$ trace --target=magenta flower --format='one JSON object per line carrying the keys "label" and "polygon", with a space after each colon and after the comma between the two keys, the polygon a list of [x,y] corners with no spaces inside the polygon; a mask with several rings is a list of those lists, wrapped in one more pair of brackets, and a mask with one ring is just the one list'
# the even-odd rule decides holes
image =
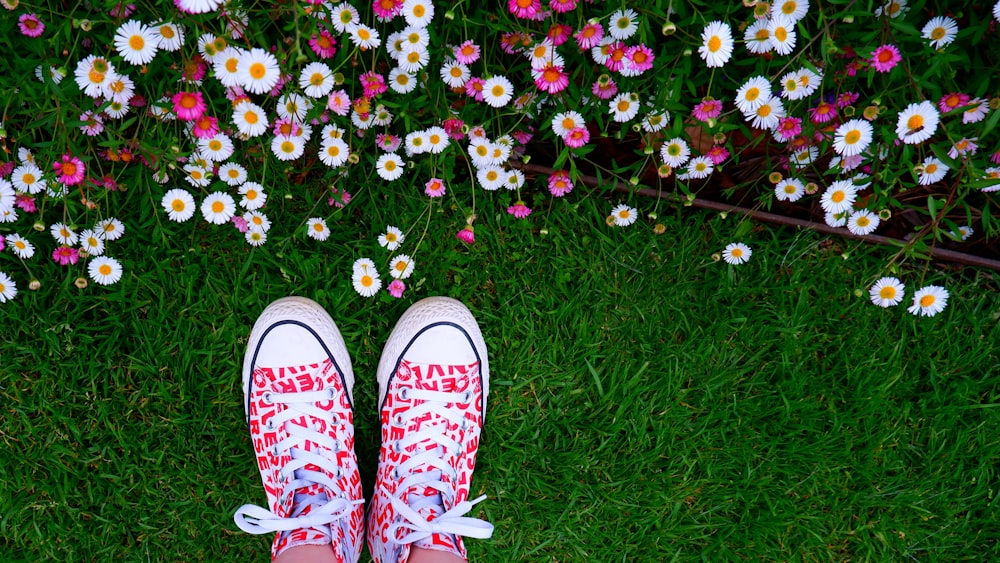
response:
{"label": "magenta flower", "polygon": [[5,237],[2,235],[0,235],[0,252],[2,252],[6,247],[5,241],[6,241]]}
{"label": "magenta flower", "polygon": [[567,87],[569,83],[568,75],[563,70],[562,65],[555,65],[550,61],[540,68],[533,68],[531,72],[534,79],[536,87],[545,92],[552,94],[558,93]]}
{"label": "magenta flower", "polygon": [[465,125],[463,120],[456,118],[450,118],[443,121],[442,125],[450,138],[454,140],[461,140],[465,137],[464,130]]}
{"label": "magenta flower", "polygon": [[775,131],[780,140],[786,142],[798,136],[802,131],[801,122],[802,122],[801,118],[795,117],[785,117],[779,119],[778,126]]}
{"label": "magenta flower", "polygon": [[103,132],[104,128],[103,119],[100,113],[97,113],[91,110],[89,110],[80,115],[79,120],[84,123],[80,127],[81,131],[88,136],[96,136]]}
{"label": "magenta flower", "polygon": [[846,92],[839,95],[836,100],[836,104],[838,109],[842,109],[852,105],[859,99],[859,94],[852,92]]}
{"label": "magenta flower", "polygon": [[699,119],[701,121],[706,121],[717,118],[721,113],[722,109],[722,105],[720,101],[709,98],[699,103],[694,107],[692,112],[695,118]]}
{"label": "magenta flower", "polygon": [[386,133],[381,133],[376,136],[376,145],[385,152],[395,152],[401,143],[400,136]]}
{"label": "magenta flower", "polygon": [[475,242],[475,237],[473,227],[470,225],[468,225],[456,233],[456,237],[464,243],[470,245]]}
{"label": "magenta flower", "polygon": [[655,57],[654,53],[646,46],[642,44],[628,47],[625,52],[626,69],[636,74],[640,74],[652,68]]}
{"label": "magenta flower", "polygon": [[511,14],[518,18],[525,19],[535,19],[540,13],[542,8],[540,0],[508,0],[508,8]]}
{"label": "magenta flower", "polygon": [[243,216],[235,215],[230,219],[235,228],[241,233],[245,233],[249,230],[249,226],[247,220],[242,217]]}
{"label": "magenta flower", "polygon": [[372,71],[368,71],[360,76],[360,81],[364,89],[363,96],[365,97],[372,98],[386,92],[388,88],[386,85],[385,79],[382,75]]}
{"label": "magenta flower", "polygon": [[179,119],[183,121],[194,121],[201,117],[206,109],[206,105],[200,92],[177,92],[171,99],[174,105],[173,110]]}
{"label": "magenta flower", "polygon": [[990,158],[990,162],[994,164],[1000,164],[1000,150],[998,150],[993,152]]}
{"label": "magenta flower", "polygon": [[431,178],[425,185],[425,194],[432,198],[441,197],[445,195],[446,190],[444,182],[438,178]]}
{"label": "magenta flower", "polygon": [[618,72],[623,69],[626,50],[627,46],[622,41],[616,41],[601,47],[602,53],[608,55],[604,64],[609,71]]}
{"label": "magenta flower", "polygon": [[474,63],[480,58],[481,50],[479,46],[471,40],[466,40],[454,49],[454,55],[457,62],[468,65]]}
{"label": "magenta flower", "polygon": [[724,146],[718,145],[714,145],[705,155],[713,164],[717,166],[723,163],[730,155],[729,151]]}
{"label": "magenta flower", "polygon": [[52,257],[55,262],[61,265],[67,265],[76,264],[79,258],[78,249],[64,245],[62,245],[53,250]]}
{"label": "magenta flower", "polygon": [[330,58],[334,56],[336,52],[336,40],[327,30],[322,30],[319,35],[313,35],[309,41],[309,46],[318,57],[323,58]]}
{"label": "magenta flower", "polygon": [[45,29],[45,26],[36,14],[22,14],[18,20],[18,25],[21,33],[25,36],[35,38],[41,36]]}
{"label": "magenta flower", "polygon": [[554,46],[559,46],[565,43],[571,37],[572,29],[569,25],[563,24],[553,24],[550,28],[547,34],[548,39],[551,40]]}
{"label": "magenta flower", "polygon": [[571,11],[577,7],[578,0],[550,0],[550,7],[553,12],[560,13],[565,13]]}
{"label": "magenta flower", "polygon": [[869,62],[876,71],[883,73],[888,72],[898,64],[902,59],[901,55],[897,47],[891,44],[886,44],[875,49]]}
{"label": "magenta flower", "polygon": [[336,187],[331,189],[332,196],[328,200],[328,205],[337,207],[338,208],[343,208],[351,201],[352,197],[350,193],[345,190],[341,193]]}
{"label": "magenta flower", "polygon": [[201,139],[208,139],[213,137],[218,134],[220,130],[217,119],[211,116],[203,115],[196,120],[192,129],[192,132],[195,137]]}
{"label": "magenta flower", "polygon": [[944,96],[939,100],[938,105],[939,108],[942,113],[946,113],[969,104],[971,99],[970,96],[964,93],[951,93]]}
{"label": "magenta flower", "polygon": [[16,206],[24,211],[28,213],[32,213],[37,211],[35,200],[33,196],[29,194],[18,194],[16,197]]}
{"label": "magenta flower", "polygon": [[483,85],[485,82],[482,78],[476,77],[472,77],[465,83],[465,92],[467,96],[471,97],[477,101],[483,101]]}
{"label": "magenta flower", "polygon": [[815,107],[809,108],[810,120],[815,124],[820,124],[829,122],[837,117],[837,109],[835,105],[826,102],[822,102]]}
{"label": "magenta flower", "polygon": [[589,130],[582,127],[578,127],[570,130],[563,138],[564,142],[571,148],[579,148],[587,144],[590,138]]}
{"label": "magenta flower", "polygon": [[559,170],[549,176],[548,181],[548,189],[553,196],[558,197],[562,197],[569,193],[574,187],[571,179],[568,173],[564,170]]}
{"label": "magenta flower", "polygon": [[373,0],[372,3],[373,10],[375,14],[380,21],[388,21],[390,20],[400,13],[403,6],[402,0]]}
{"label": "magenta flower", "polygon": [[532,210],[526,206],[524,202],[519,200],[513,205],[508,208],[507,212],[517,218],[521,219],[525,218],[530,214]]}
{"label": "magenta flower", "polygon": [[128,18],[131,14],[135,12],[136,8],[135,4],[119,2],[108,12],[110,16],[121,19]]}
{"label": "magenta flower", "polygon": [[53,167],[58,175],[56,180],[64,185],[69,186],[80,184],[84,178],[86,169],[84,163],[78,158],[65,153],[62,157],[62,161],[53,163]]}
{"label": "magenta flower", "polygon": [[403,281],[399,279],[395,279],[387,285],[387,291],[395,298],[401,298],[406,287]]}
{"label": "magenta flower", "polygon": [[598,23],[587,23],[574,37],[578,45],[582,49],[590,49],[598,45],[603,38],[604,34],[603,27]]}
{"label": "magenta flower", "polygon": [[617,85],[611,77],[603,73],[592,86],[592,93],[600,99],[606,100],[615,96],[618,91]]}

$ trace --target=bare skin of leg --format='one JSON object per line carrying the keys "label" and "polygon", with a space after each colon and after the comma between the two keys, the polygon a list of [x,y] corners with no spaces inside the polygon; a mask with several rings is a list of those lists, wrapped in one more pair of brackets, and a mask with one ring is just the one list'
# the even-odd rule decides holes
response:
{"label": "bare skin of leg", "polygon": [[273,563],[339,563],[336,558],[336,555],[330,545],[301,545],[284,550],[278,557],[273,560]]}
{"label": "bare skin of leg", "polygon": [[411,547],[411,551],[407,563],[466,563],[466,560],[456,555],[440,551],[415,547]]}

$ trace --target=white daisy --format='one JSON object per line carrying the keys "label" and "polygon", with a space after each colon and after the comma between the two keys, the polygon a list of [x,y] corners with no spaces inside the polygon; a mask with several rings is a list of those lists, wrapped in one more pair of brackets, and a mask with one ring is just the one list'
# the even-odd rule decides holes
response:
{"label": "white daisy", "polygon": [[263,186],[257,182],[246,182],[239,188],[238,193],[243,196],[240,203],[243,208],[250,211],[260,209],[266,203],[267,195],[264,191]]}
{"label": "white daisy", "polygon": [[236,208],[233,198],[228,194],[224,192],[213,192],[207,196],[202,203],[200,208],[203,216],[207,222],[218,225],[229,222],[235,214]]}
{"label": "white daisy", "polygon": [[907,310],[912,314],[920,316],[933,316],[945,309],[949,296],[949,292],[941,286],[931,285],[917,290],[914,295],[912,304]]}
{"label": "white daisy", "polygon": [[359,23],[360,19],[358,10],[351,4],[344,2],[334,7],[330,10],[331,16],[330,20],[332,25],[339,33],[343,33],[347,32],[349,28],[355,24]]}
{"label": "white daisy", "polygon": [[726,263],[732,265],[739,265],[747,262],[752,255],[752,249],[744,243],[737,242],[728,244],[722,252],[722,256]]}
{"label": "white daisy", "polygon": [[175,188],[166,192],[161,200],[161,205],[166,211],[170,220],[177,222],[184,222],[191,218],[194,214],[196,208],[194,199],[188,191],[179,188]]}
{"label": "white daisy", "polygon": [[56,241],[63,245],[71,246],[75,246],[79,240],[79,235],[67,225],[58,221],[50,226],[50,234],[54,237]]}
{"label": "white daisy", "polygon": [[251,102],[247,101],[243,101],[236,106],[233,116],[233,122],[236,126],[240,134],[250,137],[256,137],[266,132],[268,125],[267,115],[262,108]]}
{"label": "white daisy", "polygon": [[377,48],[380,44],[380,36],[376,30],[368,26],[361,24],[352,24],[348,30],[351,41],[362,50],[373,49]]}
{"label": "white daisy", "polygon": [[393,226],[387,226],[386,232],[379,235],[378,239],[379,245],[386,248],[390,251],[394,251],[403,243],[405,236],[401,230]]}
{"label": "white daisy", "polygon": [[35,164],[30,163],[19,166],[13,170],[10,181],[15,189],[21,193],[36,194],[42,191],[46,185],[46,181],[42,176],[42,172]]}
{"label": "white daisy", "polygon": [[330,233],[325,220],[321,218],[314,217],[307,220],[307,235],[312,238],[319,241],[324,241],[328,238]]}
{"label": "white daisy", "polygon": [[305,94],[313,98],[319,98],[327,95],[333,90],[334,84],[333,74],[329,66],[321,62],[311,62],[303,68],[300,74],[299,83]]}
{"label": "white daisy", "polygon": [[17,294],[17,289],[16,284],[5,272],[0,272],[0,303],[4,303],[14,298]]}
{"label": "white daisy", "polygon": [[390,275],[396,279],[406,279],[411,276],[415,266],[414,262],[411,257],[405,254],[398,254],[390,260]]}
{"label": "white daisy", "polygon": [[707,156],[700,156],[691,159],[688,164],[685,174],[687,178],[696,179],[704,179],[711,175],[714,169],[714,164]]}
{"label": "white daisy", "polygon": [[907,10],[907,0],[886,0],[880,7],[876,8],[874,13],[876,17],[881,17],[886,16],[892,18],[896,18],[904,14]]}
{"label": "white daisy", "polygon": [[918,168],[918,183],[921,185],[928,185],[933,184],[943,179],[949,170],[949,168],[944,162],[933,156],[926,157]]}
{"label": "white daisy", "polygon": [[643,130],[649,133],[655,133],[663,129],[669,122],[669,113],[665,110],[653,110],[644,117],[641,123]]}
{"label": "white daisy", "polygon": [[244,183],[247,179],[247,172],[244,167],[237,163],[226,163],[221,165],[218,171],[218,177],[230,186],[238,186]]}
{"label": "white daisy", "polygon": [[240,84],[240,80],[238,72],[240,59],[245,55],[246,51],[238,47],[229,46],[217,55],[212,61],[214,71],[216,77],[225,87],[230,88],[236,87]]}
{"label": "white daisy", "polygon": [[497,75],[487,80],[483,83],[483,97],[485,102],[492,107],[498,108],[503,107],[510,101],[513,96],[513,85],[508,79],[501,75]]}
{"label": "white daisy", "polygon": [[674,138],[667,141],[661,146],[660,152],[661,161],[672,168],[679,168],[688,162],[691,152],[687,142],[681,138]]}
{"label": "white daisy", "polygon": [[279,160],[288,161],[297,159],[304,153],[305,141],[300,137],[278,135],[273,138],[271,144],[272,151]]}
{"label": "white daisy", "polygon": [[970,107],[963,111],[963,124],[977,123],[985,118],[989,110],[989,103],[984,99],[976,98],[969,101]]}
{"label": "white daisy", "polygon": [[504,184],[505,176],[504,170],[496,166],[487,165],[482,167],[477,170],[477,179],[482,188],[488,191],[493,191],[498,189]]}
{"label": "white daisy", "polygon": [[702,35],[702,44],[699,48],[699,54],[705,60],[708,67],[722,67],[728,62],[732,54],[733,46],[733,42],[730,25],[719,21],[713,21],[704,28]]}
{"label": "white daisy", "polygon": [[209,185],[210,179],[206,169],[200,166],[193,164],[187,164],[183,167],[183,171],[186,173],[185,180],[194,187],[205,187]]}
{"label": "white daisy", "polygon": [[378,158],[376,162],[376,172],[381,178],[387,181],[395,180],[403,175],[405,164],[397,154],[393,153],[385,153]]}
{"label": "white daisy", "polygon": [[123,268],[119,261],[113,258],[104,256],[100,256],[90,260],[88,264],[88,272],[91,278],[97,283],[101,285],[109,285],[117,282],[122,278]]}
{"label": "white daisy", "polygon": [[409,74],[405,72],[398,67],[395,67],[389,71],[388,80],[388,87],[395,92],[402,94],[406,94],[416,89],[418,82],[415,74]]}
{"label": "white daisy", "polygon": [[449,87],[456,88],[463,88],[471,76],[471,72],[468,66],[454,60],[448,59],[441,68],[440,73],[441,78]]}
{"label": "white daisy", "polygon": [[869,290],[870,300],[874,305],[885,308],[897,305],[902,301],[905,287],[900,280],[894,277],[884,277],[876,281]]}
{"label": "white daisy", "polygon": [[429,148],[429,152],[433,154],[438,154],[444,151],[449,146],[450,142],[448,135],[444,128],[439,126],[431,126],[426,132],[426,137]]}
{"label": "white daisy", "polygon": [[88,229],[81,232],[80,235],[80,248],[92,256],[98,256],[104,253],[105,246],[103,233]]}
{"label": "white daisy", "polygon": [[400,44],[397,49],[397,52],[402,52],[404,46],[415,47],[421,47],[425,48],[429,47],[430,41],[430,36],[426,26],[414,26],[410,25],[399,32]]}
{"label": "white daisy", "polygon": [[301,124],[299,128],[304,132],[309,125],[303,123],[308,112],[312,107],[312,101],[296,93],[285,93],[279,99],[276,109],[277,114],[282,118]]}
{"label": "white daisy", "polygon": [[277,83],[280,77],[279,65],[275,56],[266,50],[259,48],[252,48],[241,55],[237,68],[237,78],[240,85],[247,91],[254,94],[263,94],[271,91]]}
{"label": "white daisy", "polygon": [[252,231],[261,232],[268,232],[271,227],[271,223],[268,217],[263,213],[258,210],[251,210],[243,214],[242,218],[246,223],[248,229]]}
{"label": "white daisy", "polygon": [[900,113],[898,118],[896,132],[900,139],[907,144],[917,144],[929,139],[935,132],[939,123],[939,112],[930,101],[925,100],[918,103],[912,103]]}
{"label": "white daisy", "polygon": [[16,193],[12,184],[8,181],[0,178],[0,211],[5,213],[14,210],[16,203]]}
{"label": "white daisy", "polygon": [[404,53],[398,60],[398,66],[405,72],[415,74],[422,70],[429,63],[429,53],[427,47],[408,47],[405,48]]}
{"label": "white daisy", "polygon": [[809,8],[809,4],[808,0],[780,0],[772,5],[772,13],[778,13],[783,15],[795,22],[800,21],[808,12]]}
{"label": "white daisy", "polygon": [[94,230],[102,232],[103,236],[106,241],[113,241],[117,240],[123,236],[125,231],[125,227],[123,223],[116,218],[110,217],[95,223]]}
{"label": "white daisy", "polygon": [[110,97],[107,87],[109,82],[115,77],[114,67],[106,58],[93,55],[88,55],[87,57],[79,61],[74,73],[76,82],[86,95],[93,98]]}
{"label": "white daisy", "polygon": [[757,129],[766,130],[772,130],[778,126],[780,119],[786,115],[785,110],[780,98],[774,96],[770,96],[762,101],[758,107],[745,117],[752,120],[752,126]]}
{"label": "white daisy", "polygon": [[135,92],[134,82],[127,75],[117,74],[108,83],[107,89],[111,95],[112,100],[127,105],[132,98]]}
{"label": "white daisy", "polygon": [[634,10],[626,8],[618,10],[611,15],[607,28],[609,34],[614,38],[620,40],[625,40],[634,35],[638,28],[638,15]]}
{"label": "white daisy", "polygon": [[152,25],[152,31],[157,41],[157,45],[159,49],[172,52],[180,49],[184,43],[185,35],[182,27],[171,22],[161,22]]}
{"label": "white daisy", "polygon": [[872,141],[873,135],[873,129],[871,125],[868,121],[861,119],[852,119],[838,126],[835,132],[834,149],[837,154],[844,156],[851,156],[860,154],[869,146]]}
{"label": "white daisy", "polygon": [[772,97],[771,86],[767,79],[760,75],[749,78],[737,91],[736,96],[735,103],[738,109],[745,115],[751,114],[763,103]]}
{"label": "white daisy", "polygon": [[930,46],[934,49],[939,49],[953,42],[958,32],[958,26],[956,21],[949,17],[941,16],[937,16],[928,21],[922,29],[921,32],[923,38],[930,40]]}
{"label": "white daisy", "polygon": [[880,219],[878,215],[866,209],[862,209],[854,212],[850,215],[847,221],[847,228],[852,234],[864,236],[872,233],[876,230],[880,223]]}
{"label": "white daisy", "polygon": [[267,236],[266,231],[250,229],[244,233],[246,242],[252,246],[257,247],[262,246],[267,240]]}
{"label": "white daisy", "polygon": [[318,156],[322,162],[328,166],[333,167],[341,166],[347,162],[350,155],[350,149],[346,142],[340,138],[328,139],[323,141],[320,147]]}
{"label": "white daisy", "polygon": [[628,92],[622,92],[609,101],[609,113],[611,113],[613,121],[621,123],[627,122],[636,116],[640,106],[638,97],[636,94]]}
{"label": "white daisy", "polygon": [[957,231],[953,234],[957,237],[964,241],[971,237],[974,233],[974,229],[968,226],[965,225],[957,227]]}
{"label": "white daisy", "polygon": [[805,192],[805,187],[802,181],[796,178],[786,178],[779,182],[775,186],[775,195],[777,200],[784,201],[795,202],[801,198]]}
{"label": "white daisy", "polygon": [[35,250],[33,246],[28,240],[21,236],[16,234],[11,234],[6,237],[6,242],[10,247],[14,254],[23,259],[30,259],[34,254]]}
{"label": "white daisy", "polygon": [[217,133],[214,137],[198,140],[198,150],[211,160],[215,162],[222,162],[229,158],[234,153],[234,146],[232,141],[228,136],[223,133]]}
{"label": "white daisy", "polygon": [[522,187],[525,181],[525,176],[520,170],[512,169],[507,172],[503,186],[509,190],[516,190]]}
{"label": "white daisy", "polygon": [[121,25],[117,30],[114,39],[115,48],[127,62],[136,65],[145,65],[152,61],[156,54],[159,42],[157,35],[146,25],[140,21],[130,20]]}
{"label": "white daisy", "polygon": [[769,20],[765,19],[756,20],[747,27],[744,33],[744,39],[746,47],[751,53],[761,55],[773,50],[774,48],[770,40],[770,33],[768,29]]}
{"label": "white daisy", "polygon": [[554,115],[552,121],[552,129],[555,134],[560,137],[564,137],[573,130],[585,127],[586,123],[582,115],[578,112],[570,110],[564,112],[560,112]]}
{"label": "white daisy", "polygon": [[856,190],[852,182],[848,180],[839,180],[834,182],[826,189],[821,197],[821,207],[827,212],[837,214],[845,212],[850,210],[856,198]]}
{"label": "white daisy", "polygon": [[218,9],[223,4],[225,0],[176,0],[180,8],[184,11],[197,14],[202,13],[212,12]]}
{"label": "white daisy", "polygon": [[365,263],[359,266],[356,264],[352,277],[352,282],[355,290],[363,297],[370,297],[376,294],[381,287],[382,283],[377,272],[372,264]]}
{"label": "white daisy", "polygon": [[795,23],[789,18],[783,15],[774,15],[768,24],[767,28],[770,36],[769,40],[772,46],[779,55],[788,55],[794,50],[797,36],[795,29]]}
{"label": "white daisy", "polygon": [[637,210],[625,204],[620,204],[612,209],[611,214],[614,225],[621,227],[632,225],[637,220],[638,216]]}

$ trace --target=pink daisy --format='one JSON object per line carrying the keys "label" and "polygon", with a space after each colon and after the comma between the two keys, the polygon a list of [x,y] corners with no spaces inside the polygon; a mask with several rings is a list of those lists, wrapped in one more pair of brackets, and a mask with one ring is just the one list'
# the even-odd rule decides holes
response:
{"label": "pink daisy", "polygon": [[58,175],[56,180],[64,185],[69,186],[80,184],[83,180],[85,175],[85,164],[78,158],[65,153],[62,157],[62,161],[53,163],[53,167]]}
{"label": "pink daisy", "polygon": [[345,116],[350,112],[351,106],[351,102],[349,97],[342,89],[329,93],[327,104],[327,109],[340,116]]}
{"label": "pink daisy", "polygon": [[550,0],[549,5],[553,12],[560,13],[565,13],[571,11],[577,7],[578,0]]}
{"label": "pink daisy", "polygon": [[230,219],[235,228],[241,233],[246,233],[249,229],[249,225],[246,219],[241,216],[235,215]]}
{"label": "pink daisy", "polygon": [[875,49],[869,62],[876,71],[883,73],[888,72],[898,64],[902,59],[901,55],[897,47],[891,44],[886,44]]}
{"label": "pink daisy", "polygon": [[574,187],[569,175],[565,170],[559,170],[548,177],[548,188],[551,194],[556,197],[562,197],[569,193]]}
{"label": "pink daisy", "polygon": [[829,122],[837,117],[837,109],[835,105],[826,102],[822,102],[815,107],[809,109],[810,119],[813,123],[818,124]]}
{"label": "pink daisy", "polygon": [[36,14],[22,14],[18,20],[18,25],[21,33],[28,37],[37,38],[44,32],[45,26]]}
{"label": "pink daisy", "polygon": [[514,205],[510,206],[507,210],[507,212],[515,217],[520,219],[525,218],[530,214],[532,210],[525,205],[523,201],[517,201]]}
{"label": "pink daisy", "polygon": [[465,125],[463,120],[456,118],[450,118],[443,121],[442,125],[450,138],[454,140],[462,140],[464,137],[464,127]]}
{"label": "pink daisy", "polygon": [[69,265],[78,263],[79,255],[76,248],[64,245],[62,245],[53,250],[52,257],[55,262],[61,265]]}
{"label": "pink daisy", "polygon": [[104,129],[103,119],[100,113],[90,110],[88,110],[81,114],[79,118],[83,125],[79,126],[81,131],[88,136],[95,136],[100,134]]}
{"label": "pink daisy", "polygon": [[201,54],[198,53],[189,61],[184,66],[182,70],[182,79],[189,83],[197,83],[204,78],[208,70],[208,66]]}
{"label": "pink daisy", "polygon": [[33,213],[37,211],[37,209],[34,196],[27,194],[18,194],[16,197],[16,206],[24,211],[28,213]]}
{"label": "pink daisy", "polygon": [[317,56],[321,58],[330,58],[334,56],[336,52],[336,40],[327,30],[322,30],[319,35],[314,35],[310,38],[309,43],[310,47]]}
{"label": "pink daisy", "polygon": [[990,162],[994,164],[1000,164],[1000,150],[996,150],[998,151],[993,152],[990,158]]}
{"label": "pink daisy", "polygon": [[483,101],[483,85],[485,82],[482,78],[476,77],[472,77],[465,83],[465,91],[467,96],[471,97],[477,101]]}
{"label": "pink daisy", "polygon": [[836,104],[838,109],[842,109],[852,105],[859,99],[859,94],[852,92],[846,92],[839,95],[836,100]]}
{"label": "pink daisy", "polygon": [[363,97],[372,98],[386,92],[388,88],[385,82],[385,78],[380,74],[373,71],[368,71],[360,76],[360,81],[364,89]]}
{"label": "pink daisy", "polygon": [[550,28],[547,34],[548,39],[551,40],[554,46],[559,46],[563,44],[571,37],[572,29],[569,25],[563,24],[553,24]]}
{"label": "pink daisy", "polygon": [[456,233],[456,237],[464,243],[470,245],[475,242],[475,237],[473,227],[470,225],[468,225]]}
{"label": "pink daisy", "polygon": [[598,23],[587,23],[574,37],[578,45],[582,49],[590,49],[598,45],[603,38],[604,34],[603,27]]}
{"label": "pink daisy", "polygon": [[939,100],[938,107],[942,113],[946,113],[964,106],[968,104],[971,100],[970,96],[964,93],[951,93],[944,96]]}
{"label": "pink daisy", "polygon": [[433,198],[441,197],[445,195],[446,190],[444,182],[438,178],[431,178],[425,185],[425,194]]}
{"label": "pink daisy", "polygon": [[343,208],[351,201],[352,197],[350,193],[345,190],[342,192],[335,188],[331,188],[332,197],[328,198],[328,205],[337,207],[338,208]]}
{"label": "pink daisy", "polygon": [[201,117],[206,109],[206,105],[203,99],[201,92],[177,92],[171,99],[174,105],[173,110],[178,119],[185,121],[194,121]]}
{"label": "pink daisy", "polygon": [[220,130],[218,124],[218,120],[214,117],[206,115],[203,115],[195,120],[192,130],[192,134],[199,139],[206,139],[211,138],[218,134]]}
{"label": "pink daisy", "polygon": [[479,46],[470,40],[466,40],[456,48],[454,53],[456,61],[462,64],[471,64],[475,62],[480,58],[481,50]]}
{"label": "pink daisy", "polygon": [[558,93],[567,87],[569,82],[568,76],[563,70],[562,65],[554,65],[551,61],[539,68],[533,68],[531,72],[534,79],[536,87],[545,92],[552,94]]}
{"label": "pink daisy", "polygon": [[625,66],[631,71],[637,74],[640,74],[652,68],[655,57],[653,53],[647,46],[640,44],[626,49],[625,56],[626,61]]}
{"label": "pink daisy", "polygon": [[779,123],[775,131],[781,141],[787,141],[792,139],[801,134],[802,130],[801,124],[802,122],[801,118],[795,117],[785,117],[779,119]]}
{"label": "pink daisy", "polygon": [[387,291],[395,298],[401,298],[406,288],[405,283],[399,279],[395,279],[387,285]]}
{"label": "pink daisy", "polygon": [[706,98],[695,106],[692,111],[695,118],[701,121],[706,121],[717,118],[721,114],[722,106],[721,102],[710,98]]}
{"label": "pink daisy", "polygon": [[381,21],[389,21],[399,14],[403,6],[403,0],[373,0],[372,3],[373,10],[377,18]]}
{"label": "pink daisy", "polygon": [[625,63],[625,55],[627,46],[622,41],[616,41],[602,47],[602,53],[606,54],[607,58],[604,63],[608,70],[615,72],[621,71]]}
{"label": "pink daisy", "polygon": [[542,9],[540,0],[508,0],[508,8],[511,14],[518,18],[525,19],[534,19],[538,16]]}
{"label": "pink daisy", "polygon": [[381,134],[376,135],[376,145],[382,150],[386,152],[395,152],[402,142],[398,135],[379,133]]}
{"label": "pink daisy", "polygon": [[719,145],[715,145],[704,155],[716,165],[716,166],[722,164],[730,155],[729,151],[723,146]]}
{"label": "pink daisy", "polygon": [[600,99],[610,99],[616,95],[618,91],[617,85],[611,77],[603,73],[592,86],[592,93]]}
{"label": "pink daisy", "polygon": [[562,138],[568,147],[575,148],[579,148],[587,144],[590,138],[589,130],[585,128],[579,127],[571,130]]}

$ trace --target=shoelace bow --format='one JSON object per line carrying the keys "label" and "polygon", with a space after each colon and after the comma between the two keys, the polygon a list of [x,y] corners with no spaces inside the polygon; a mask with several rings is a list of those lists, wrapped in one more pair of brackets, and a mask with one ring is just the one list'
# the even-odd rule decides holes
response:
{"label": "shoelace bow", "polygon": [[[485,499],[487,495],[455,504],[455,484],[458,479],[458,472],[450,466],[445,458],[450,454],[456,455],[461,451],[462,445],[447,436],[446,430],[449,423],[467,429],[468,422],[463,413],[449,405],[470,403],[471,393],[434,391],[405,388],[400,391],[402,399],[413,398],[413,405],[393,422],[407,428],[411,420],[420,418],[430,413],[433,417],[417,431],[409,433],[393,445],[400,452],[416,445],[413,455],[397,467],[392,478],[400,481],[396,489],[396,495],[390,495],[390,502],[404,520],[390,525],[388,532],[390,541],[406,544],[424,539],[434,534],[448,534],[483,539],[492,536],[493,525],[483,520],[465,516],[474,505]],[[440,514],[429,521],[419,511],[435,507]],[[440,494],[427,496],[421,493],[429,486]],[[408,504],[400,497],[407,491],[413,491],[408,497]],[[397,531],[409,532],[401,539],[397,539]],[[451,509],[443,510],[448,504],[454,504]]]}
{"label": "shoelace bow", "polygon": [[[273,430],[284,426],[288,436],[272,446],[272,454],[278,456],[287,450],[292,459],[279,471],[279,479],[292,475],[293,479],[285,488],[285,496],[317,486],[326,490],[326,499],[321,495],[302,495],[296,504],[294,512],[288,517],[279,517],[269,510],[250,504],[243,505],[235,514],[235,522],[243,531],[254,534],[310,528],[326,532],[322,527],[347,516],[355,505],[363,504],[363,499],[351,500],[335,492],[339,490],[335,481],[326,472],[339,478],[342,470],[331,460],[305,448],[307,441],[336,453],[342,446],[338,441],[312,427],[306,427],[288,422],[303,415],[319,419],[329,418],[330,413],[318,408],[314,403],[335,400],[332,389],[291,393],[265,393],[263,400],[275,404],[283,404],[287,407],[277,412],[268,420],[267,429]],[[324,471],[318,471],[304,469],[308,465],[314,465]]]}

